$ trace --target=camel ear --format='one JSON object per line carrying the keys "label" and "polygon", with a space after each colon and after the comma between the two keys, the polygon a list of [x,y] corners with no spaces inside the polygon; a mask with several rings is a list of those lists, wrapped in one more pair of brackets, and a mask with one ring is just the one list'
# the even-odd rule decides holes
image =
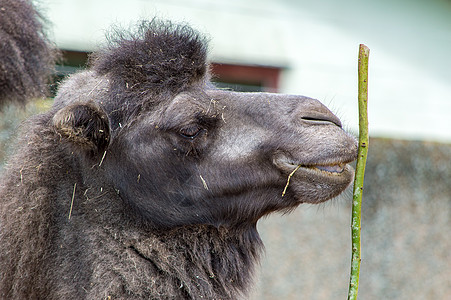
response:
{"label": "camel ear", "polygon": [[108,118],[104,110],[93,103],[76,103],[63,108],[56,113],[53,118],[53,125],[62,138],[76,146],[85,150],[94,155],[96,155],[105,151],[109,144],[110,138],[110,130]]}

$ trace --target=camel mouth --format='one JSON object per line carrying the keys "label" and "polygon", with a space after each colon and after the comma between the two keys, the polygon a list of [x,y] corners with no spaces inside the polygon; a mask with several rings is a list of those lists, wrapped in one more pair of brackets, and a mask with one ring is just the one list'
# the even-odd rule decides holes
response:
{"label": "camel mouth", "polygon": [[352,167],[347,164],[353,161],[353,159],[347,159],[343,160],[339,159],[331,160],[325,162],[305,163],[290,159],[284,155],[282,155],[275,158],[273,162],[276,167],[284,173],[292,174],[292,176],[301,175],[301,173],[315,177],[330,177],[332,176],[337,178],[342,177],[347,177],[348,173],[352,171]]}
{"label": "camel mouth", "polygon": [[287,157],[282,155],[274,159],[275,166],[281,171],[285,184],[282,194],[283,198],[290,189],[293,193],[294,199],[300,203],[311,203],[313,204],[323,202],[336,197],[348,187],[354,177],[354,170],[348,163],[354,160],[349,160],[341,161],[339,157],[326,162],[304,163],[300,163],[287,160]]}
{"label": "camel mouth", "polygon": [[345,163],[335,163],[337,164],[319,165],[309,165],[311,166],[305,165],[300,164],[302,168],[308,168],[320,171],[321,172],[323,172],[329,175],[338,175],[344,172],[346,165]]}
{"label": "camel mouth", "polygon": [[326,181],[332,180],[333,181],[339,180],[344,177],[348,177],[348,173],[353,171],[351,165],[350,167],[347,163],[337,162],[336,163],[320,164],[310,164],[306,165],[301,163],[299,164],[286,164],[283,168],[278,167],[285,173],[289,172],[290,176],[298,177],[302,177],[321,178]]}

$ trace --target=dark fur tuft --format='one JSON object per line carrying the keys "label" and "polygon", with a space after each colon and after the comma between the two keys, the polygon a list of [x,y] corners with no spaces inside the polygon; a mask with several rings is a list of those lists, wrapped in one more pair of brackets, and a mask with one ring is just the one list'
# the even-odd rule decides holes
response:
{"label": "dark fur tuft", "polygon": [[152,20],[154,21],[141,23],[137,34],[127,33],[117,30],[110,37],[110,44],[107,49],[94,55],[92,59],[93,68],[101,75],[107,74],[113,82],[111,85],[117,88],[122,92],[138,95],[156,95],[170,92],[175,94],[199,81],[203,80],[207,72],[208,67],[207,60],[207,48],[205,39],[194,30],[186,25],[178,25],[167,22]]}
{"label": "dark fur tuft", "polygon": [[40,97],[45,95],[47,90],[46,85],[49,76],[53,70],[54,62],[57,56],[49,40],[45,37],[44,30],[42,25],[43,21],[40,15],[36,11],[30,1],[22,0],[0,0],[0,104],[12,102],[23,104],[29,99],[33,97]]}

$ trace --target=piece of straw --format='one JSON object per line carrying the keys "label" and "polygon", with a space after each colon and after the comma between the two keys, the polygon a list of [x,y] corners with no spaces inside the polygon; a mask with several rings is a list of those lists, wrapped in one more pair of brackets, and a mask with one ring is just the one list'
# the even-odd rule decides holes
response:
{"label": "piece of straw", "polygon": [[74,200],[75,196],[76,187],[76,183],[74,184],[73,193],[72,195],[70,209],[68,219],[70,220],[73,207]]}
{"label": "piece of straw", "polygon": [[290,181],[291,178],[294,174],[301,166],[302,165],[298,165],[289,175],[287,181],[287,182],[282,193],[282,196],[283,198],[289,185]]}
{"label": "piece of straw", "polygon": [[357,299],[359,280],[361,257],[361,212],[363,189],[364,175],[369,144],[368,129],[368,115],[367,111],[368,91],[368,63],[370,49],[366,46],[360,43],[358,61],[358,96],[359,118],[359,138],[358,155],[354,181],[351,228],[352,244],[352,249],[351,270],[348,296],[348,300],[353,300]]}

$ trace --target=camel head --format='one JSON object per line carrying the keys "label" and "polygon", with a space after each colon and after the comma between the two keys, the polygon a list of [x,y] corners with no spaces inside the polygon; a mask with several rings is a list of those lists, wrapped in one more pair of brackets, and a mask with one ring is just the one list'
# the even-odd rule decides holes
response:
{"label": "camel head", "polygon": [[345,132],[339,119],[319,101],[307,97],[266,93],[241,93],[218,89],[210,83],[205,42],[190,28],[178,26],[158,26],[154,24],[142,29],[139,36],[123,37],[94,58],[92,69],[74,76],[60,89],[54,108],[53,125],[64,141],[71,145],[69,151],[79,153],[82,170],[90,170],[85,176],[92,185],[110,186],[134,216],[158,228],[165,228],[188,224],[210,224],[216,226],[235,226],[254,225],[262,216],[275,211],[288,211],[303,203],[320,203],[339,195],[353,180],[353,170],[348,164],[356,158],[357,146],[355,138]]}

